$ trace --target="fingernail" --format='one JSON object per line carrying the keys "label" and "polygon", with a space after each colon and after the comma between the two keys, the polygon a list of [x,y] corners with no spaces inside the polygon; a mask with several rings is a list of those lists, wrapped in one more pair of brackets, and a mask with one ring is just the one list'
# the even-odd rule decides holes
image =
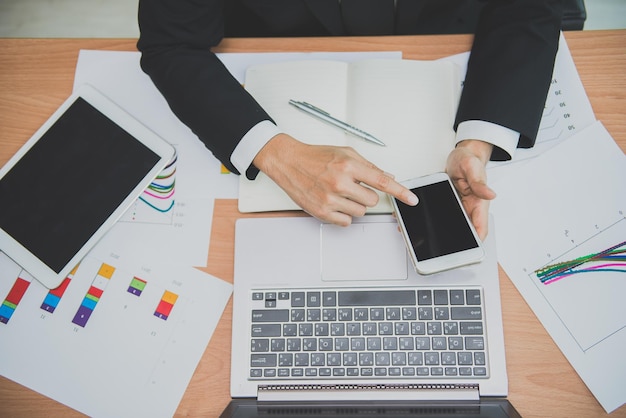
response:
{"label": "fingernail", "polygon": [[418,204],[418,198],[415,194],[411,193],[409,196],[408,201],[410,205],[414,206]]}

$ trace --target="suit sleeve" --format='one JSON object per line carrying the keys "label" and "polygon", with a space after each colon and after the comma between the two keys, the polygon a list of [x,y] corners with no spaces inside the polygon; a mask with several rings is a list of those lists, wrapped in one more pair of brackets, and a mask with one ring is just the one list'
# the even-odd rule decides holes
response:
{"label": "suit sleeve", "polygon": [[[520,133],[519,147],[530,148],[535,143],[551,79],[560,33],[562,14],[562,0],[492,0],[484,8],[477,27],[455,125],[468,120],[483,120],[504,126]],[[491,159],[504,159],[506,154],[495,148]]]}
{"label": "suit sleeve", "polygon": [[[174,114],[193,131],[206,146],[229,170],[239,173],[230,161],[230,156],[242,137],[261,120],[272,120],[267,114],[230,73],[210,49],[223,39],[223,0],[140,0],[138,14],[140,37],[137,46],[141,53],[141,67],[151,78],[153,82],[166,99]],[[257,171],[253,167],[249,175],[255,175]]]}

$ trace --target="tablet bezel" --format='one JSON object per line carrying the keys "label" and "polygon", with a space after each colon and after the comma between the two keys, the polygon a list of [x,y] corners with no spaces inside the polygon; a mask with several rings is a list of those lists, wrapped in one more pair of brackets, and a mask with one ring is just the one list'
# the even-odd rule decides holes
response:
{"label": "tablet bezel", "polygon": [[[27,248],[10,235],[0,225],[0,250],[8,256],[47,288],[56,288],[77,264],[114,224],[150,184],[172,159],[175,152],[173,146],[148,128],[90,85],[85,84],[77,88],[32,136],[9,160],[0,170],[0,180],[9,173],[13,168],[27,153],[66,112],[77,99],[81,98],[157,155],[157,161],[146,174],[125,197],[122,201],[106,218],[93,234],[60,270],[58,273]],[[52,162],[55,156],[50,156]]]}

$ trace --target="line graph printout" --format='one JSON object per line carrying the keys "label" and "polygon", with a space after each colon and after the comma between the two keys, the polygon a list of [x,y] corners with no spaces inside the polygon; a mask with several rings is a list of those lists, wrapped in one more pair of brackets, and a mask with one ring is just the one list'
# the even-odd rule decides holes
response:
{"label": "line graph printout", "polygon": [[597,253],[626,241],[626,157],[599,121],[525,164],[515,166],[508,176],[495,182],[493,186],[498,195],[491,206],[495,219],[499,262],[549,333],[606,411],[610,412],[626,402],[626,358],[622,354],[626,343],[626,304],[622,301],[626,291],[626,274],[622,271],[598,271],[568,276],[549,284],[542,283],[537,271],[544,267]]}
{"label": "line graph printout", "polygon": [[[194,371],[208,343],[232,290],[231,285],[191,267],[136,265],[137,261],[116,253],[96,253],[92,250],[81,262],[54,303],[54,310],[43,310],[42,303],[49,299],[50,291],[34,279],[24,291],[19,304],[15,304],[10,321],[0,324],[0,374],[44,395],[92,417],[169,417],[173,416]],[[4,300],[21,273],[21,269],[0,252],[0,299]],[[87,295],[99,295],[96,304],[87,302],[89,316],[76,321],[76,316],[83,306]]]}
{"label": "line graph printout", "polygon": [[[526,149],[519,148],[515,151],[514,160],[502,162],[490,162],[487,167],[490,180],[507,174],[509,167],[528,160],[544,152],[553,146],[592,125],[596,120],[591,104],[588,98],[563,34],[561,34],[552,77],[534,148]],[[454,61],[462,70],[465,74],[469,52],[451,56],[443,59]]]}
{"label": "line graph printout", "polygon": [[209,247],[214,200],[212,196],[202,196],[191,189],[195,181],[184,165],[198,153],[195,147],[186,147],[175,144],[176,154],[170,163],[122,216],[118,221],[95,247],[115,248],[120,253],[142,260],[167,260],[168,263],[189,266],[205,266]]}
{"label": "line graph printout", "polygon": [[176,154],[168,164],[142,193],[118,221],[119,222],[133,222],[157,224],[170,225],[174,223],[174,209],[176,201],[176,176],[178,155]]}

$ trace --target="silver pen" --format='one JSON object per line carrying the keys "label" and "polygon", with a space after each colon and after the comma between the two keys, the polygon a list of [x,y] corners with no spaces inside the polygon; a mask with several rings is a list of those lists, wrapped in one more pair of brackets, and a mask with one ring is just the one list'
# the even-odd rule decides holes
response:
{"label": "silver pen", "polygon": [[342,129],[347,132],[363,139],[381,146],[387,146],[382,141],[370,134],[333,117],[327,112],[312,105],[306,102],[302,102],[293,100],[289,100],[289,104],[290,104],[303,111],[326,122]]}

